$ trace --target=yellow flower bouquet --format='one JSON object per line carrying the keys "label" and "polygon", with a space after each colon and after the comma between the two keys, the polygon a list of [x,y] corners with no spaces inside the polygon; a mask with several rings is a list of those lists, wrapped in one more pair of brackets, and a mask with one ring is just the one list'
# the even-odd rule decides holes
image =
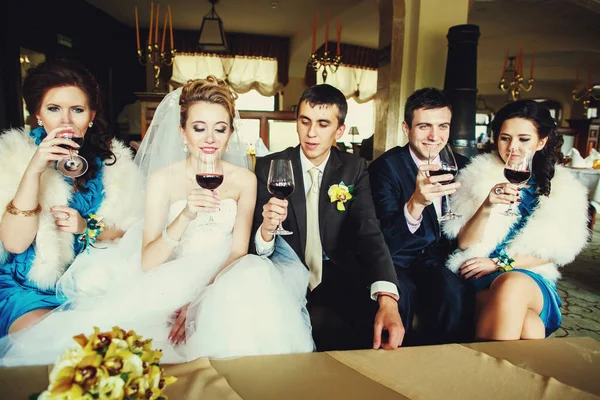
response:
{"label": "yellow flower bouquet", "polygon": [[176,381],[175,377],[165,376],[163,368],[158,364],[163,352],[151,349],[151,339],[143,339],[133,331],[127,332],[116,326],[111,331],[102,333],[95,326],[93,334],[88,337],[82,334],[73,337],[78,345],[69,349],[59,357],[50,375],[50,383],[48,389],[40,394],[37,400],[61,400],[82,399],[91,400],[120,399],[124,400],[143,399],[162,400],[167,398],[162,393],[166,386]]}

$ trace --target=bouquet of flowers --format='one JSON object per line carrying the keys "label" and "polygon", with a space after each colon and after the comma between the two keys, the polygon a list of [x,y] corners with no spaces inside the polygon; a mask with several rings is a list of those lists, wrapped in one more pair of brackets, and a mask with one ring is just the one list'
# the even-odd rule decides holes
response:
{"label": "bouquet of flowers", "polygon": [[40,394],[39,399],[47,400],[54,399],[66,400],[77,399],[124,399],[144,399],[161,400],[166,398],[162,393],[166,386],[176,381],[175,377],[165,376],[163,368],[158,364],[163,352],[151,349],[151,339],[143,339],[133,331],[126,332],[117,326],[109,332],[101,333],[95,326],[93,334],[88,337],[82,334],[73,337],[78,345],[66,351],[57,361],[50,375],[50,383],[48,389]]}

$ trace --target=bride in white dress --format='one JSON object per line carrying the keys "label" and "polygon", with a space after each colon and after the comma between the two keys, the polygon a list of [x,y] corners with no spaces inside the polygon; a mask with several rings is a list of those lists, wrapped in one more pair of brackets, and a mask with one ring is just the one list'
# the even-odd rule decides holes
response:
{"label": "bride in white dress", "polygon": [[[305,297],[309,273],[283,239],[277,245],[278,253],[269,259],[247,254],[256,195],[256,177],[246,168],[223,160],[223,183],[213,192],[199,187],[195,180],[197,159],[213,153],[225,154],[225,158],[240,164],[246,157],[235,129],[235,94],[225,82],[210,77],[205,80],[190,81],[183,88],[170,93],[160,104],[135,160],[147,178],[145,219],[129,230],[120,242],[103,249],[94,249],[78,258],[58,284],[57,292],[66,299],[65,304],[32,327],[0,339],[0,365],[52,364],[62,352],[73,345],[72,335],[92,333],[94,325],[105,331],[116,325],[153,339],[153,347],[163,350],[163,363],[185,362],[203,356],[222,358],[249,355],[309,352],[314,350]],[[187,313],[183,340],[171,340],[173,317],[182,311]]]}

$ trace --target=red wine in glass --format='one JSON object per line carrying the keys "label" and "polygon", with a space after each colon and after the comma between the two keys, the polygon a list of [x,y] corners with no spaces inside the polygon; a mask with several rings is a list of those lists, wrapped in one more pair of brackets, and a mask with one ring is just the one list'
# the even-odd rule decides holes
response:
{"label": "red wine in glass", "polygon": [[[530,150],[519,151],[511,148],[504,167],[504,177],[511,183],[521,185],[526,184],[529,179],[530,179],[532,171],[532,166],[533,152]],[[518,210],[513,210],[513,203],[511,203],[508,208],[503,214],[506,216],[519,216]]]}
{"label": "red wine in glass", "polygon": [[[56,167],[59,172],[68,177],[74,178],[84,175],[88,168],[88,164],[86,159],[79,155],[73,153],[74,148],[72,146],[65,144],[59,144],[59,146],[69,150],[69,155],[56,162]],[[70,139],[81,147],[84,141],[84,137],[80,136],[76,136],[74,132],[64,132],[57,135],[56,138]]]}
{"label": "red wine in glass", "polygon": [[430,176],[437,176],[441,175],[452,174],[453,178],[449,180],[445,181],[439,181],[442,185],[451,183],[454,179],[457,173],[458,173],[458,169],[456,166],[444,165],[442,166],[441,166],[439,170],[435,171],[429,171]]}
{"label": "red wine in glass", "polygon": [[215,174],[196,174],[196,181],[200,187],[210,190],[214,190],[218,188],[222,184],[223,180],[223,175]]}
{"label": "red wine in glass", "polygon": [[[285,199],[293,193],[295,184],[292,165],[290,160],[277,159],[271,160],[268,178],[267,187],[270,194],[279,199]],[[273,235],[290,235],[294,233],[284,229],[280,220],[276,229],[268,233]]]}
{"label": "red wine in glass", "polygon": [[517,171],[510,169],[504,169],[504,175],[507,180],[511,183],[516,184],[522,184],[528,181],[530,177],[530,172],[528,171]]}
{"label": "red wine in glass", "polygon": [[294,182],[289,180],[282,180],[278,181],[271,181],[268,185],[268,190],[270,194],[277,198],[282,200],[288,197],[293,193],[294,189]]}
{"label": "red wine in glass", "polygon": [[[80,146],[80,147],[83,145],[84,139],[83,137],[71,137],[70,140],[74,142]],[[64,144],[60,144],[57,146],[64,148],[68,150],[70,150],[74,149],[72,146]]]}

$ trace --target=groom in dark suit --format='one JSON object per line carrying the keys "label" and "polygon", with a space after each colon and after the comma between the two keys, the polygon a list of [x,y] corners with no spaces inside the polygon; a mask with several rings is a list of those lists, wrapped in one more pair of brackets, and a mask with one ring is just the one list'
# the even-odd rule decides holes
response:
{"label": "groom in dark suit", "polygon": [[[438,218],[445,210],[444,194],[453,194],[460,183],[440,184],[453,178],[450,174],[430,176],[429,171],[439,171],[438,154],[448,142],[452,112],[450,102],[440,90],[433,88],[419,89],[409,97],[405,105],[405,119],[402,125],[403,132],[408,138],[408,145],[391,149],[374,161],[369,168],[373,199],[384,236],[390,250],[400,285],[400,308],[406,330],[407,344],[434,344],[468,340],[468,336],[471,300],[462,280],[444,266],[449,253],[457,247],[442,234]],[[459,171],[465,166],[468,159],[454,152]],[[414,313],[418,316],[419,334],[411,331]]]}
{"label": "groom in dark suit", "polygon": [[[398,347],[402,342],[404,331],[397,304],[399,295],[394,267],[375,214],[365,160],[339,151],[333,146],[344,133],[347,104],[345,97],[338,89],[326,84],[309,87],[303,94],[297,108],[297,129],[300,145],[257,160],[255,171],[258,183],[258,192],[254,218],[254,252],[267,257],[274,251],[274,236],[270,234],[281,221],[285,229],[292,231],[293,235],[283,236],[310,271],[310,281],[307,290],[307,307],[310,313],[314,339],[318,350],[351,349],[372,347],[390,349]],[[287,200],[272,197],[267,190],[267,184],[270,162],[277,159],[291,160],[295,179],[295,190]]]}

